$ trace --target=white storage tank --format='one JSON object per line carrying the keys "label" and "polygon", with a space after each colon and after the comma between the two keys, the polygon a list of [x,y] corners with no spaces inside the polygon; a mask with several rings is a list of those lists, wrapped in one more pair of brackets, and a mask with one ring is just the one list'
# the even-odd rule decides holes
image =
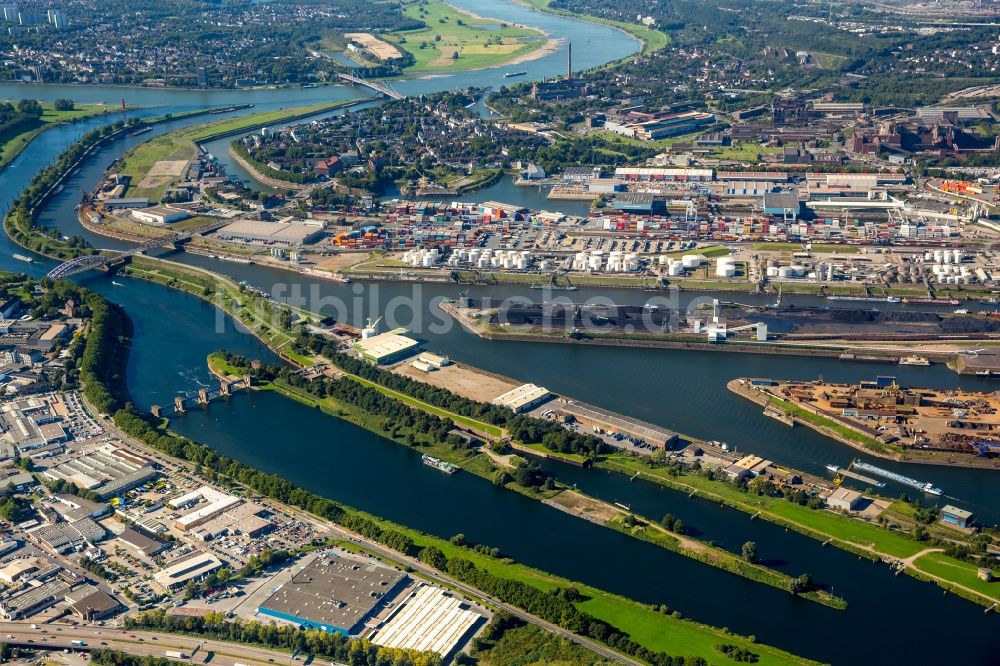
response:
{"label": "white storage tank", "polygon": [[769,266],[767,269],[767,277],[777,277],[779,274],[780,268],[776,266]]}
{"label": "white storage tank", "polygon": [[679,276],[683,275],[685,271],[682,262],[676,261],[670,264],[668,268],[668,276]]}
{"label": "white storage tank", "polygon": [[735,276],[736,268],[734,260],[729,257],[723,257],[718,259],[716,267],[716,276],[729,278]]}
{"label": "white storage tank", "polygon": [[681,261],[684,268],[689,269],[693,269],[698,268],[701,264],[704,258],[702,255],[692,255],[683,255]]}

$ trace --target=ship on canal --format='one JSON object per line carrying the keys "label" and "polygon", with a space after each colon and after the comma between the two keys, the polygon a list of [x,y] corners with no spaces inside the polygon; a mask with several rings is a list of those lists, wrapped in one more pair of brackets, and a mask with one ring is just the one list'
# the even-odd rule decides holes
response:
{"label": "ship on canal", "polygon": [[450,463],[429,455],[427,454],[423,454],[421,459],[424,464],[446,474],[451,475],[456,473],[460,468]]}
{"label": "ship on canal", "polygon": [[852,463],[853,468],[874,474],[932,495],[939,496],[943,494],[943,490],[928,482],[924,482],[866,463],[857,460]]}

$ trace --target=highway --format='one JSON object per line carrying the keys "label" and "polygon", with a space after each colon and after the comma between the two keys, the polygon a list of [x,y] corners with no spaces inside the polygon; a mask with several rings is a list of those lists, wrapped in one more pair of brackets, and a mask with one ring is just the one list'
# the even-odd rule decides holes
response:
{"label": "highway", "polygon": [[[31,628],[30,623],[2,622],[0,626],[0,641],[8,645],[60,651],[67,649],[74,651],[86,651],[99,648],[115,649],[139,656],[165,657],[167,651],[180,651],[189,656],[201,645],[190,661],[203,664],[209,653],[214,653],[209,663],[221,666],[233,666],[238,663],[250,666],[268,666],[272,664],[288,664],[292,661],[290,653],[258,647],[180,635],[141,631],[124,631],[120,629],[90,625],[68,626],[57,624],[38,624],[36,629]],[[71,645],[74,639],[87,643],[84,647]]]}
{"label": "highway", "polygon": [[[313,525],[321,532],[332,532],[339,538],[361,545],[367,550],[390,562],[408,566],[430,579],[439,581],[444,585],[457,589],[474,599],[479,599],[524,621],[536,625],[609,659],[634,666],[644,666],[644,662],[633,659],[601,643],[576,634],[494,597],[489,596],[477,589],[450,577],[416,559],[385,547],[358,534],[350,532],[335,524],[321,519],[295,507],[280,505],[285,512]],[[111,420],[97,419],[112,433],[142,454],[168,467],[182,466],[190,473],[193,469],[193,465],[169,457],[120,431]],[[93,414],[99,413],[87,402],[87,409]],[[269,498],[268,502],[280,504]]]}

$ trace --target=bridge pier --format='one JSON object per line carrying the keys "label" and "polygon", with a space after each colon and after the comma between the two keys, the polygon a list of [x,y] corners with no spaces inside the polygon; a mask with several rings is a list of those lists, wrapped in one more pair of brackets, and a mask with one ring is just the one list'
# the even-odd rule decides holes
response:
{"label": "bridge pier", "polygon": [[161,407],[158,405],[151,405],[150,409],[150,413],[156,418],[160,418],[161,412]]}
{"label": "bridge pier", "polygon": [[185,413],[184,404],[184,399],[179,396],[175,398],[174,402],[175,406],[175,411],[178,413]]}
{"label": "bridge pier", "polygon": [[199,404],[207,405],[209,402],[208,392],[205,388],[198,389],[198,400]]}
{"label": "bridge pier", "polygon": [[226,379],[220,379],[220,395],[227,397],[231,395],[230,384]]}
{"label": "bridge pier", "polygon": [[251,375],[247,374],[243,376],[243,387],[247,389],[250,389],[252,384]]}

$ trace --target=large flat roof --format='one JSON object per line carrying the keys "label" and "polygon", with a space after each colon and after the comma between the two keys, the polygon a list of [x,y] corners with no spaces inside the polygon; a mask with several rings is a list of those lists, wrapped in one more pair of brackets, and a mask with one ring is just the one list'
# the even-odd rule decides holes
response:
{"label": "large flat roof", "polygon": [[419,342],[402,334],[406,329],[398,329],[393,331],[380,334],[355,342],[355,346],[366,356],[378,362],[382,359],[391,357],[395,355],[419,346]]}
{"label": "large flat roof", "polygon": [[335,631],[347,633],[366,618],[385,597],[396,590],[407,575],[403,572],[370,562],[324,553],[304,566],[260,605],[259,612],[289,621],[304,624],[330,632]]}
{"label": "large flat roof", "polygon": [[517,387],[495,398],[492,402],[497,405],[504,406],[516,411],[550,395],[549,389],[528,383]]}

